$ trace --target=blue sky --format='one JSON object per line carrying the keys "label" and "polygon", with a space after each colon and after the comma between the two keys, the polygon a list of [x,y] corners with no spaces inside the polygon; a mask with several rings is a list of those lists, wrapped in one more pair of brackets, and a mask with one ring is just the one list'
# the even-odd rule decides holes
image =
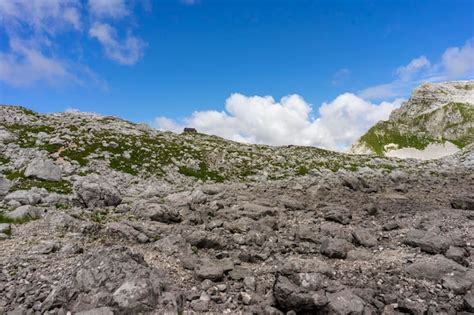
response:
{"label": "blue sky", "polygon": [[[266,103],[262,108],[282,110],[274,119],[293,113],[291,104],[284,105],[281,97],[296,94],[305,102],[297,113],[309,126],[322,116],[321,107],[328,106],[326,115],[343,115],[329,110],[339,106],[342,112],[351,111],[351,104],[364,101],[368,111],[381,111],[371,120],[365,121],[342,140],[334,139],[333,143],[321,144],[310,134],[302,144],[330,147],[345,146],[376,120],[386,117],[392,108],[399,106],[399,99],[408,97],[410,90],[421,82],[474,78],[474,1],[466,0],[444,1],[393,1],[217,0],[173,0],[159,1],[91,0],[85,1],[13,0],[0,2],[0,104],[20,104],[41,112],[62,111],[69,108],[115,115],[135,121],[145,121],[164,129],[177,130],[186,124],[236,140],[275,144],[300,143],[287,134],[281,143],[271,139],[272,129],[250,132],[252,128],[267,128],[268,123],[258,126],[244,117],[248,107]],[[241,125],[243,119],[249,124],[247,130],[218,131],[221,124]],[[231,98],[233,93],[239,93],[244,99]],[[356,117],[346,123],[359,123],[360,117]],[[263,96],[272,96],[273,100],[267,104]],[[389,103],[382,111],[379,105],[384,101]],[[245,112],[238,117],[238,109],[230,110],[233,106]],[[264,110],[253,114],[268,116]],[[369,114],[361,109],[359,116]],[[321,128],[313,131],[332,132]],[[218,125],[211,125],[215,117]]]}

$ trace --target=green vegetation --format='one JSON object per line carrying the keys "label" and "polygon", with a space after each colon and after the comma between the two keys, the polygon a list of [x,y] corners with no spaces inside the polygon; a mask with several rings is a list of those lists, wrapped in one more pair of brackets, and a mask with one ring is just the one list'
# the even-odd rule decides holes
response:
{"label": "green vegetation", "polygon": [[9,171],[5,172],[6,178],[12,181],[19,179],[24,180],[26,179],[23,172],[21,172],[16,170],[14,171]]}
{"label": "green vegetation", "polygon": [[90,218],[92,221],[100,224],[105,221],[107,217],[107,213],[104,213],[99,211],[95,211],[91,213]]}
{"label": "green vegetation", "polygon": [[26,177],[23,172],[17,171],[6,172],[6,177],[10,180],[15,182],[10,191],[24,190],[28,190],[34,187],[43,188],[50,192],[53,192],[61,194],[68,194],[72,193],[72,187],[70,183],[64,180],[60,181],[53,181],[37,179],[29,178]]}
{"label": "green vegetation", "polygon": [[297,169],[297,175],[302,176],[303,176],[307,174],[308,174],[309,170],[306,166],[303,165],[301,166]]}
{"label": "green vegetation", "polygon": [[31,134],[37,134],[40,132],[50,133],[54,131],[54,127],[43,125],[26,125],[15,123],[17,124],[6,125],[2,125],[9,131],[18,135],[18,140],[16,141],[20,146],[25,148],[30,147],[34,147],[36,142],[36,138]]}
{"label": "green vegetation", "polygon": [[460,85],[456,86],[456,88],[466,90],[473,90],[474,88],[474,83],[466,83],[468,84]]}
{"label": "green vegetation", "polygon": [[212,180],[218,182],[222,182],[226,179],[225,178],[217,173],[217,172],[209,170],[207,166],[203,161],[199,165],[199,169],[194,169],[184,166],[180,167],[178,172],[186,176],[190,176],[204,181],[208,180]]}
{"label": "green vegetation", "polygon": [[7,164],[11,161],[10,160],[9,158],[4,156],[0,154],[0,165],[3,164]]}
{"label": "green vegetation", "polygon": [[451,103],[446,106],[448,106],[455,110],[459,111],[459,112],[463,118],[464,123],[465,122],[474,122],[474,107],[472,106],[467,105],[463,103]]}
{"label": "green vegetation", "polygon": [[62,210],[70,208],[70,206],[68,204],[58,203],[54,205],[56,206],[55,207],[58,209],[64,209]]}
{"label": "green vegetation", "polygon": [[13,108],[21,112],[26,115],[38,117],[39,115],[33,111],[22,106],[11,106],[11,108]]}
{"label": "green vegetation", "polygon": [[380,122],[371,128],[370,128],[368,132],[361,137],[361,140],[378,155],[383,155],[384,151],[384,146],[391,143],[397,144],[401,148],[411,147],[422,150],[431,143],[436,142],[438,140],[428,137],[419,136],[411,134],[402,134],[399,130],[396,123],[388,122]]}
{"label": "green vegetation", "polygon": [[[270,179],[281,179],[293,176],[303,176],[313,169],[328,169],[335,172],[342,169],[354,171],[365,164],[357,157],[352,158],[336,152],[311,147],[295,146],[273,147],[265,145],[249,145],[226,140],[218,137],[199,133],[178,135],[168,132],[143,132],[134,128],[133,124],[113,117],[89,118],[70,115],[68,120],[57,121],[47,116],[41,116],[29,123],[8,125],[4,126],[19,136],[18,144],[23,147],[33,147],[45,150],[69,161],[75,161],[84,168],[75,174],[85,175],[93,170],[85,168],[95,160],[107,161],[112,169],[141,177],[162,176],[171,169],[177,169],[179,173],[199,180],[221,182],[232,179],[252,180],[251,176],[262,175]],[[28,189],[32,187],[40,187],[60,193],[70,193],[71,185],[67,182],[51,182],[25,178],[21,172],[15,171],[6,174],[14,183],[13,189]],[[72,135],[64,145],[37,144],[35,134],[41,132],[46,132],[53,136],[63,137],[65,133]]]}
{"label": "green vegetation", "polygon": [[70,183],[64,180],[60,181],[52,181],[33,179],[28,179],[15,184],[11,189],[11,191],[22,190],[28,190],[34,187],[41,188],[45,188],[47,191],[62,194],[68,194],[72,193],[72,187]]}
{"label": "green vegetation", "polygon": [[23,224],[31,221],[36,219],[30,216],[26,216],[21,218],[15,219],[13,219],[4,215],[5,214],[0,213],[0,223],[17,224]]}
{"label": "green vegetation", "polygon": [[[474,122],[474,107],[461,103],[450,103],[440,108],[425,114],[420,115],[410,120],[405,119],[393,122],[388,121],[379,123],[371,128],[366,134],[361,137],[361,141],[363,142],[378,155],[384,155],[384,146],[391,143],[397,144],[399,148],[403,148],[410,147],[422,150],[431,143],[442,143],[446,141],[450,141],[460,148],[464,147],[468,144],[474,142],[474,132],[471,127],[465,135],[455,139],[445,136],[445,132],[451,129],[465,124]],[[424,126],[429,121],[435,116],[445,117],[449,116],[456,117],[458,113],[463,120],[454,122],[446,122],[440,126],[444,132],[438,136],[428,136],[429,133]],[[404,133],[399,130],[404,126],[414,132]]]}

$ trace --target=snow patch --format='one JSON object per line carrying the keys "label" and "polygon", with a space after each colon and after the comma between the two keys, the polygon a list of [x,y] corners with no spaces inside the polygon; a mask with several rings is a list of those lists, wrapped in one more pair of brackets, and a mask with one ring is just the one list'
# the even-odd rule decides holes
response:
{"label": "snow patch", "polygon": [[406,158],[412,158],[424,160],[436,159],[451,155],[461,150],[454,144],[450,142],[445,142],[444,144],[440,143],[433,143],[428,145],[424,150],[420,150],[415,148],[405,148],[393,150],[389,150],[385,155],[389,157]]}

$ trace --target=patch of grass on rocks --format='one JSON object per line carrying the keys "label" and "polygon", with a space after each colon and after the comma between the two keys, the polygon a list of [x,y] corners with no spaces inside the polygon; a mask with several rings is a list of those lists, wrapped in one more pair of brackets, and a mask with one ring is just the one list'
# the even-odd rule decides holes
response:
{"label": "patch of grass on rocks", "polygon": [[0,223],[15,224],[23,224],[31,221],[35,219],[33,217],[27,216],[20,218],[15,219],[8,217],[1,213],[0,214]]}

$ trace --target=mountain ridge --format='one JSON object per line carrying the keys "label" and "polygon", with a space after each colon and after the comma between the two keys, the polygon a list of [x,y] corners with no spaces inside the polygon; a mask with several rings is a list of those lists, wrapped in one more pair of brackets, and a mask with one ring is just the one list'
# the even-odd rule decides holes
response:
{"label": "mountain ridge", "polygon": [[[381,121],[369,129],[352,147],[349,152],[363,154],[373,154],[403,157],[403,152],[407,153],[404,157],[414,157],[412,153],[418,151],[418,155],[423,157],[423,151],[428,147],[439,147],[440,151],[434,157],[442,157],[456,152],[474,141],[474,81],[452,81],[441,83],[426,83],[415,89],[410,99],[402,104],[400,108],[393,111],[387,121]],[[432,158],[432,155],[428,154],[423,158]]]}

